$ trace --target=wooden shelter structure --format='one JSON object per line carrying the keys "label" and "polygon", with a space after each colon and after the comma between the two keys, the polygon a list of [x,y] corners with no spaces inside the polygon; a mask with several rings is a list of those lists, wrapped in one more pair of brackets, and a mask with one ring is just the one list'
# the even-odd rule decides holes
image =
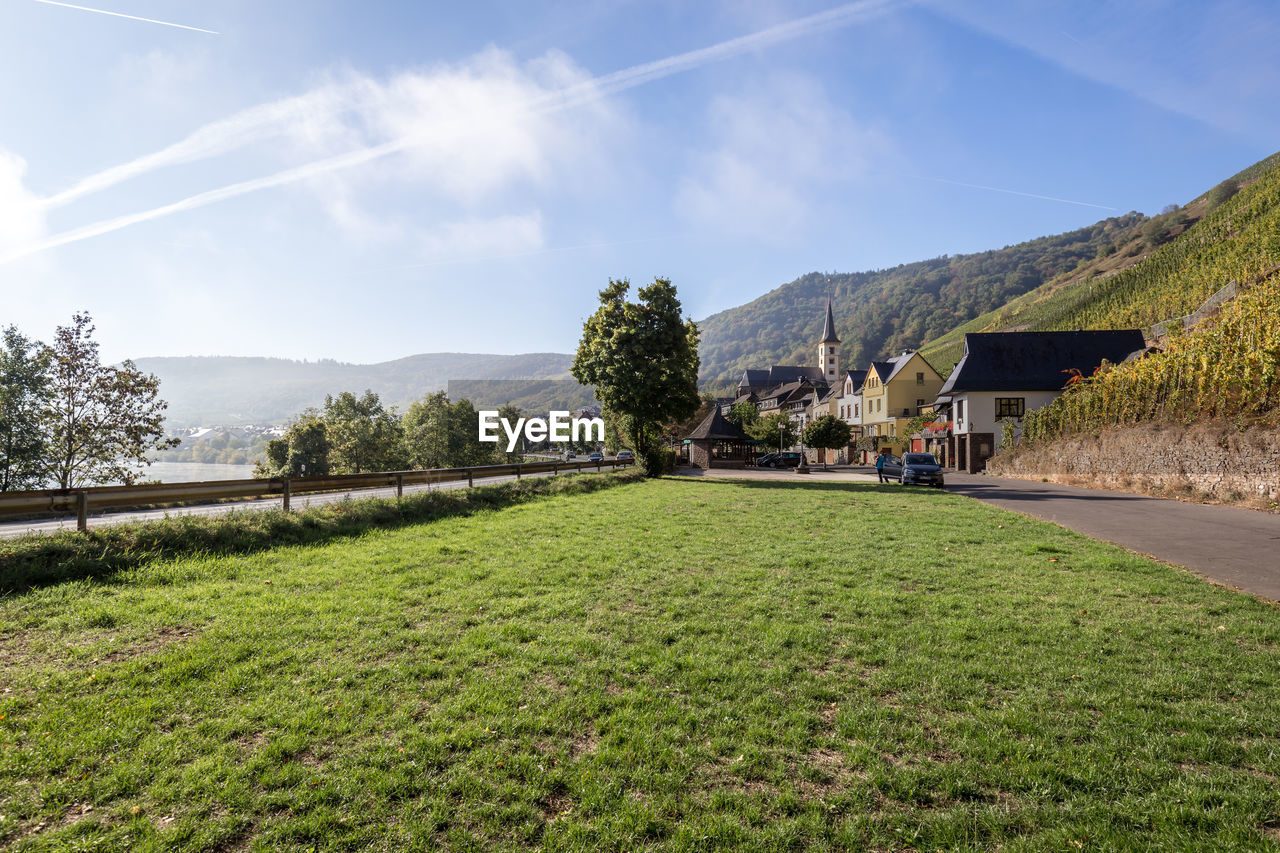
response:
{"label": "wooden shelter structure", "polygon": [[705,469],[716,467],[732,468],[745,466],[750,456],[752,443],[740,426],[721,415],[720,406],[715,406],[712,411],[685,439],[689,447],[689,460],[691,465]]}

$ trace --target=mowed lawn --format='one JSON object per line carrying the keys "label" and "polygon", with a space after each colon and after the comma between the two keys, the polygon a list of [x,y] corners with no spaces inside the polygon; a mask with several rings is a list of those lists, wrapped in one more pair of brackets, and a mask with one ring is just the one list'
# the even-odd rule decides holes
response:
{"label": "mowed lawn", "polygon": [[869,485],[664,479],[257,555],[155,563],[104,581],[66,583],[0,599],[0,845],[18,850],[675,849],[1280,850],[1280,609],[1064,530],[945,493]]}

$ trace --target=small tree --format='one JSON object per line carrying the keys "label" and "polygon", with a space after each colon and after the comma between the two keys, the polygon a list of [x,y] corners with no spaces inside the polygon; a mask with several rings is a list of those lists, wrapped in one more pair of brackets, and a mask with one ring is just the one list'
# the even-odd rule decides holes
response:
{"label": "small tree", "polygon": [[259,478],[317,476],[324,476],[330,473],[329,451],[330,447],[325,423],[316,409],[307,409],[290,427],[283,437],[269,440],[266,447],[266,458],[255,465],[254,476]]}
{"label": "small tree", "polygon": [[[832,415],[828,414],[811,421],[805,428],[803,432],[803,442],[807,445],[817,449],[834,450],[847,446],[850,439],[850,429],[848,424]],[[824,468],[826,464],[824,455]]]}
{"label": "small tree", "polygon": [[360,473],[374,471],[395,470],[404,467],[401,424],[394,412],[384,409],[378,395],[367,389],[360,398],[351,392],[343,392],[336,397],[326,395],[323,418],[330,447],[330,461],[335,473]]}
{"label": "small tree", "polygon": [[760,419],[759,410],[756,404],[745,400],[732,405],[725,418],[746,430]]}
{"label": "small tree", "polygon": [[0,338],[0,491],[39,488],[45,478],[47,446],[43,420],[43,411],[50,397],[49,352],[37,342],[27,338],[12,326],[5,328]]}
{"label": "small tree", "polygon": [[154,375],[141,373],[128,359],[117,367],[101,365],[97,343],[91,339],[94,328],[89,313],[76,313],[70,326],[58,327],[49,354],[51,365],[51,393],[44,414],[51,455],[50,474],[62,489],[90,484],[116,482],[133,485],[140,477],[140,467],[151,464],[146,452],[176,446],[180,440],[163,438],[165,402],[158,397],[159,381]]}
{"label": "small tree", "polygon": [[660,278],[638,291],[639,302],[626,302],[630,282],[610,280],[608,287],[600,292],[601,307],[587,320],[571,371],[580,384],[595,386],[598,400],[622,419],[622,427],[651,475],[660,473],[664,465],[661,426],[690,416],[697,409],[698,333],[696,324],[683,318],[676,290],[669,280]]}
{"label": "small tree", "polygon": [[746,429],[748,434],[769,448],[782,448],[789,447],[795,444],[798,437],[798,431],[795,423],[789,416],[782,412],[775,412],[759,417],[756,422]]}

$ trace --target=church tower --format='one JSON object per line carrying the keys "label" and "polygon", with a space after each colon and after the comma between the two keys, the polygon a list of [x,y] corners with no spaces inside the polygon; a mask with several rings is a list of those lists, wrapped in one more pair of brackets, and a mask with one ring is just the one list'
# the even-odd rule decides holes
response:
{"label": "church tower", "polygon": [[834,386],[838,382],[840,375],[840,340],[835,332],[831,301],[829,297],[827,307],[823,335],[819,345],[818,364],[824,380],[830,386]]}

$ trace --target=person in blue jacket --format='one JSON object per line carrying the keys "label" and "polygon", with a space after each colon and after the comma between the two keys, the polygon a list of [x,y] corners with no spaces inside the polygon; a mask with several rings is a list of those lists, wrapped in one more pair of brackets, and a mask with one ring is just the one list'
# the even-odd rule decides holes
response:
{"label": "person in blue jacket", "polygon": [[883,470],[886,459],[889,453],[889,448],[882,448],[876,460],[875,465],[877,472],[879,482],[882,483],[887,482]]}

